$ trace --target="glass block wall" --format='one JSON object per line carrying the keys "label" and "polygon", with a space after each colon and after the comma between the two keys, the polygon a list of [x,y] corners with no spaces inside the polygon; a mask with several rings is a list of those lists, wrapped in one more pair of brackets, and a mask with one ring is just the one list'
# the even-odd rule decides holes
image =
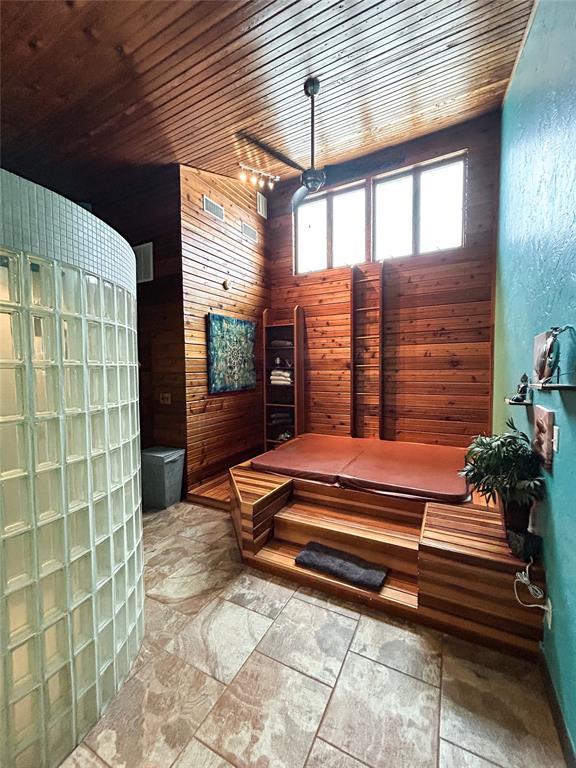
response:
{"label": "glass block wall", "polygon": [[49,191],[1,171],[2,219],[0,230],[0,648],[0,764],[16,768],[57,766],[99,717],[125,678],[138,652],[143,634],[143,579],[134,254],[124,240],[91,214]]}

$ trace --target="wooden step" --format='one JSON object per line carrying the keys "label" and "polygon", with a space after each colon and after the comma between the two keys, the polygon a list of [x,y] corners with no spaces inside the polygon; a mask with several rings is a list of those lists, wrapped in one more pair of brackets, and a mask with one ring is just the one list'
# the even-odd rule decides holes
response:
{"label": "wooden step", "polygon": [[423,519],[426,502],[422,500],[404,497],[399,497],[367,491],[337,487],[295,478],[293,482],[293,488],[294,498],[323,505],[357,514],[364,514],[417,526],[419,530]]}
{"label": "wooden step", "polygon": [[358,588],[329,576],[298,567],[294,560],[300,550],[299,546],[273,538],[256,555],[244,554],[244,560],[255,568],[291,579],[295,582],[314,588],[347,600],[352,600],[388,614],[414,620],[442,631],[449,632],[466,639],[506,651],[514,655],[537,659],[539,652],[538,642],[533,638],[520,636],[496,627],[483,625],[469,618],[454,615],[432,607],[419,605],[417,582],[415,578],[390,571],[384,586],[379,593]]}
{"label": "wooden step", "polygon": [[420,531],[419,527],[362,514],[355,514],[323,505],[308,503],[295,498],[276,514],[274,520],[274,538],[300,545],[304,545],[311,541],[316,541],[342,550],[387,567],[397,572],[416,577],[418,570],[418,552]]}
{"label": "wooden step", "polygon": [[232,492],[228,472],[226,472],[212,477],[197,484],[190,489],[186,497],[187,501],[227,511],[232,510]]}
{"label": "wooden step", "polygon": [[358,588],[327,575],[305,569],[296,565],[295,558],[302,547],[275,538],[269,542],[252,558],[245,558],[255,565],[271,572],[281,573],[309,586],[329,587],[331,592],[337,594],[346,599],[357,599],[364,603],[388,607],[400,606],[412,613],[416,612],[418,603],[416,579],[405,575],[389,572],[385,585],[379,593]]}
{"label": "wooden step", "polygon": [[[518,605],[514,594],[513,585],[516,572],[524,569],[525,564],[510,552],[501,515],[498,509],[475,505],[464,507],[431,503],[427,505],[421,536],[419,558],[419,602],[421,608],[433,609],[504,631],[535,641],[541,640],[543,632],[543,612]],[[534,566],[530,575],[539,586],[544,587],[544,575],[541,566]],[[533,599],[520,587],[524,600],[529,603],[542,602]]]}

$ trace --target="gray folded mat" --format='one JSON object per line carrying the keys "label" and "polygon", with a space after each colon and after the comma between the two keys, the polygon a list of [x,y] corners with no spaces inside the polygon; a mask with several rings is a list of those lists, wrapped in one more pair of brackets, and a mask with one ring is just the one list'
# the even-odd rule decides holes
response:
{"label": "gray folded mat", "polygon": [[296,564],[301,567],[327,574],[357,587],[373,591],[380,591],[385,581],[388,572],[386,568],[350,554],[332,548],[316,542],[309,542],[295,559]]}

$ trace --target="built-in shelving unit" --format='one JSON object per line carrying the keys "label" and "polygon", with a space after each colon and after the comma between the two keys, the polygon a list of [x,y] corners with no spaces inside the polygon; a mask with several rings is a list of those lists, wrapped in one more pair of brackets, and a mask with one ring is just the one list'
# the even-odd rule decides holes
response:
{"label": "built-in shelving unit", "polygon": [[264,407],[264,429],[266,450],[270,450],[293,438],[304,431],[304,315],[301,306],[296,306],[288,317],[286,311],[275,311],[267,308],[263,313]]}

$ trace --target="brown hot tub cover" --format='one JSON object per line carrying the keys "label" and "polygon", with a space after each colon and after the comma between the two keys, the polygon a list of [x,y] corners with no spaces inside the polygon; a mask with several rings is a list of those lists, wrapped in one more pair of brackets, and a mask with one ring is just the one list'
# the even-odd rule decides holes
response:
{"label": "brown hot tub cover", "polygon": [[457,473],[464,467],[465,449],[455,447],[393,441],[369,440],[367,446],[348,465],[339,475],[339,482],[343,487],[413,495],[453,503],[464,502],[469,494],[465,479]]}
{"label": "brown hot tub cover", "polygon": [[465,479],[458,474],[463,467],[466,450],[462,448],[372,439],[319,435],[310,433],[302,435],[286,444],[253,459],[251,463],[254,469],[265,471],[357,489],[413,496],[453,503],[464,502],[469,495]]}
{"label": "brown hot tub cover", "polygon": [[310,433],[306,433],[285,444],[278,447],[253,459],[251,463],[254,469],[284,474],[294,477],[322,482],[329,484],[336,484],[340,474],[352,460],[356,458],[359,452],[358,440],[349,437],[329,436]]}

